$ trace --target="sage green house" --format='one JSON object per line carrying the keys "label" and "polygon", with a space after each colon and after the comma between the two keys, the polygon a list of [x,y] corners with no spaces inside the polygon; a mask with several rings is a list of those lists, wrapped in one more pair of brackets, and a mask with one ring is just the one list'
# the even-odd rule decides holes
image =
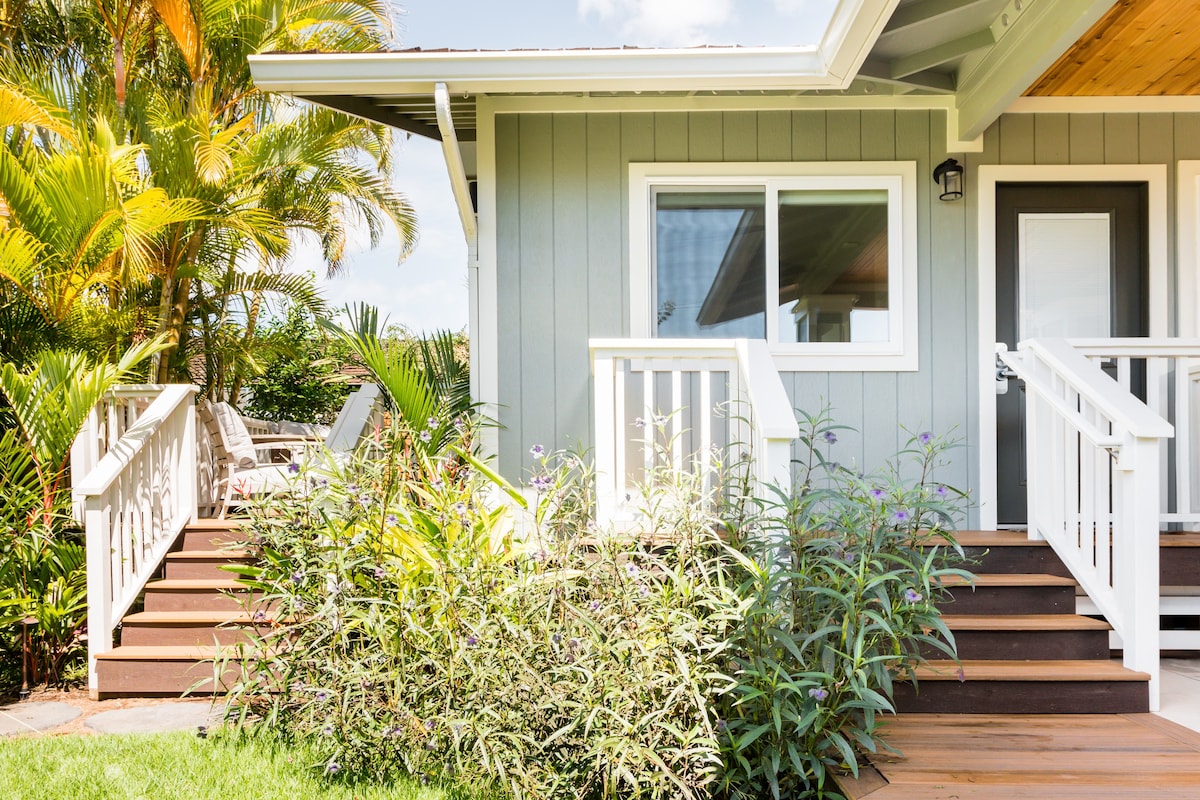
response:
{"label": "sage green house", "polygon": [[[1181,22],[1134,26],[1129,3],[1093,0],[846,0],[819,43],[809,47],[276,54],[251,58],[257,84],[442,141],[469,248],[473,391],[501,423],[488,444],[508,477],[520,479],[532,465],[530,446],[595,448],[609,511],[619,506],[627,478],[637,479],[655,417],[665,417],[677,456],[751,438],[768,478],[785,479],[795,429],[790,410],[830,407],[848,429],[830,451],[838,462],[875,468],[916,432],[929,431],[962,439],[937,480],[972,492],[971,527],[1026,524],[1026,507],[1056,499],[1028,497],[1036,466],[1056,458],[1077,475],[1089,463],[1067,445],[1089,434],[1111,456],[1117,439],[1150,429],[1127,418],[1134,406],[1175,425],[1153,484],[1164,520],[1185,524],[1195,518],[1190,464],[1191,370],[1196,322],[1200,114],[1194,33]],[[1095,475],[1053,489],[1074,515],[1115,515],[1107,455]],[[745,420],[708,413],[731,400],[746,404]],[[1036,397],[1060,417],[1035,421],[1024,397]]]}

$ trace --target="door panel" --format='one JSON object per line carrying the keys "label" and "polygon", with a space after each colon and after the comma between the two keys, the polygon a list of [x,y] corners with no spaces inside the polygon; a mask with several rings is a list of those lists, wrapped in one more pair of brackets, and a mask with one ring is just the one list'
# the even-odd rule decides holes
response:
{"label": "door panel", "polygon": [[[1107,183],[1069,184],[998,184],[996,198],[996,315],[996,340],[1014,350],[1019,340],[1038,336],[1071,337],[1142,336],[1147,334],[1146,184]],[[1026,512],[1024,387],[1011,380],[1008,392],[997,398],[997,518],[1001,525],[1024,525]]]}

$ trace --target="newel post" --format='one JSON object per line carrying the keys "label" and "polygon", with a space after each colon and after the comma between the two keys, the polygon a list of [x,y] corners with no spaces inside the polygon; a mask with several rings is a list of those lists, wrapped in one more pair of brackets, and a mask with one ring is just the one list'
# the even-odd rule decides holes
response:
{"label": "newel post", "polygon": [[97,656],[112,650],[113,623],[112,578],[111,560],[112,556],[109,508],[103,495],[91,495],[83,499],[86,542],[87,593],[88,601],[88,686],[93,699],[97,699],[98,690],[97,669]]}
{"label": "newel post", "polygon": [[1160,702],[1159,537],[1159,439],[1128,436],[1115,465],[1114,476],[1117,485],[1113,543],[1113,584],[1124,607],[1123,662],[1127,668],[1150,674],[1149,695],[1150,711],[1158,711]]}
{"label": "newel post", "polygon": [[617,492],[618,482],[625,477],[616,475],[616,433],[615,364],[612,355],[596,351],[593,362],[595,429],[595,474],[597,497],[597,522],[602,526],[615,519],[618,502]]}

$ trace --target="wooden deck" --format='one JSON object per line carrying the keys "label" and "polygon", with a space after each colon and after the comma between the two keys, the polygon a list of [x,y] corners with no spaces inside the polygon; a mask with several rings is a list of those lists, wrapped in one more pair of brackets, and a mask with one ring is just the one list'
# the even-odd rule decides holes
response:
{"label": "wooden deck", "polygon": [[858,780],[843,778],[841,784],[850,800],[1025,800],[1029,798],[1064,800],[1138,800],[1195,800],[1200,797],[1200,734],[1151,714],[1078,715],[972,715],[902,714],[884,723],[884,739],[904,755],[880,754],[862,771]]}

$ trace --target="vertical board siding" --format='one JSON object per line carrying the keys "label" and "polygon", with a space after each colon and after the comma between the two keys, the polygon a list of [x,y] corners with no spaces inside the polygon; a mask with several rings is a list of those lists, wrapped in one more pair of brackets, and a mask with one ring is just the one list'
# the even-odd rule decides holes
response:
{"label": "vertical board siding", "polygon": [[[814,412],[831,403],[838,422],[855,428],[840,435],[831,458],[868,469],[879,466],[907,437],[901,430],[949,433],[963,441],[936,479],[970,489],[978,478],[974,437],[978,402],[974,357],[977,338],[976,175],[981,164],[1035,164],[1166,163],[1172,188],[1177,159],[1200,159],[1200,114],[1006,114],[984,134],[984,152],[966,155],[946,152],[944,112],[920,110],[799,110],[565,114],[501,114],[496,118],[500,342],[501,468],[509,478],[520,478],[531,442],[564,447],[592,441],[591,390],[587,337],[628,335],[628,166],[630,162],[741,161],[905,160],[917,162],[919,371],[897,373],[786,373],[783,381],[796,407]],[[966,162],[966,198],[960,203],[940,203],[930,176],[934,165],[950,155]],[[1167,195],[1173,281],[1175,196]]]}

